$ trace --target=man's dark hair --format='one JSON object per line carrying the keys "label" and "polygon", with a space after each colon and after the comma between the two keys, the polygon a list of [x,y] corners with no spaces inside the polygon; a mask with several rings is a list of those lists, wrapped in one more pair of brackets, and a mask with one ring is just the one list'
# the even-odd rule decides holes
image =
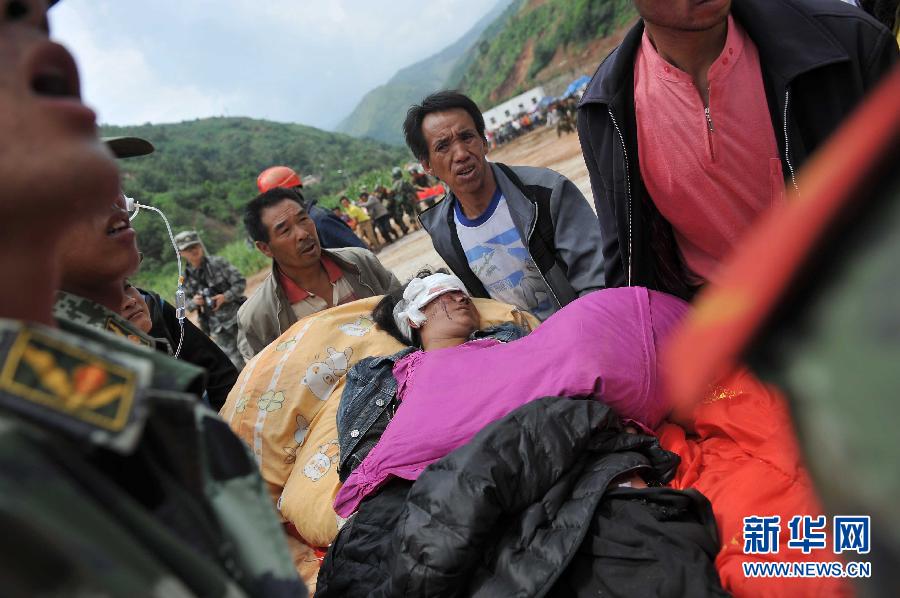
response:
{"label": "man's dark hair", "polygon": [[424,98],[421,103],[410,107],[407,113],[403,126],[404,135],[407,145],[417,159],[421,161],[427,161],[429,157],[429,149],[422,130],[422,124],[426,116],[432,113],[449,111],[455,109],[463,109],[470,115],[481,138],[485,140],[485,125],[483,115],[474,101],[467,96],[454,90],[446,90],[431,94]]}
{"label": "man's dark hair", "polygon": [[247,233],[252,240],[269,243],[269,233],[261,220],[261,214],[264,209],[278,204],[286,200],[295,201],[305,210],[309,210],[302,194],[295,189],[276,187],[257,196],[246,205],[244,209],[243,221]]}

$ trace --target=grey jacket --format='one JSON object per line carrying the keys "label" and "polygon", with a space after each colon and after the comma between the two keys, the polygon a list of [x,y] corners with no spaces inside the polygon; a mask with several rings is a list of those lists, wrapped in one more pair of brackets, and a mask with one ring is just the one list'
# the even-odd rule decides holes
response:
{"label": "grey jacket", "polygon": [[[558,308],[591,291],[604,288],[602,241],[595,215],[583,195],[569,179],[550,169],[522,166],[511,167],[490,163],[496,182],[507,201],[511,217],[526,247],[550,288]],[[418,217],[429,234],[436,251],[474,296],[486,298],[491,296],[470,268],[456,233],[453,207],[457,199],[451,191],[445,199]],[[518,184],[508,176],[509,171],[518,179]]]}
{"label": "grey jacket", "polygon": [[373,194],[369,196],[368,200],[361,205],[366,209],[369,216],[373,221],[388,215],[388,211],[379,197]]}
{"label": "grey jacket", "polygon": [[[289,328],[297,319],[284,292],[278,284],[273,265],[273,270],[254,293],[241,307],[238,312],[238,347],[245,360],[250,359]],[[374,254],[368,250],[352,247],[322,250],[323,255],[330,257],[343,271],[357,298],[363,298],[386,294],[402,286],[397,278],[383,266]]]}

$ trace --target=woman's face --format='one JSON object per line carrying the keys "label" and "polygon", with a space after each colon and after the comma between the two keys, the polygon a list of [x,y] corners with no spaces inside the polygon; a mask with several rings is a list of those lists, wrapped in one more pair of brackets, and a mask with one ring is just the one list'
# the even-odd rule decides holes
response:
{"label": "woman's face", "polygon": [[480,328],[480,316],[477,309],[469,296],[460,291],[452,291],[441,295],[429,303],[421,310],[428,319],[422,327],[422,332],[432,338],[466,338]]}
{"label": "woman's face", "polygon": [[152,322],[147,304],[137,289],[129,284],[125,288],[125,299],[120,310],[120,315],[145,333],[149,333],[152,327]]}

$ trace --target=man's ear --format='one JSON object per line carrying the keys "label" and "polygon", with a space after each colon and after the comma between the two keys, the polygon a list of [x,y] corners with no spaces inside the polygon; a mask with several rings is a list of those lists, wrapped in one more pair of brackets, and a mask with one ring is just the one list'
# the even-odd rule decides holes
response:
{"label": "man's ear", "polygon": [[260,241],[255,241],[254,244],[257,249],[258,250],[269,258],[273,258],[274,257],[267,243]]}
{"label": "man's ear", "polygon": [[432,169],[431,168],[429,163],[428,160],[420,160],[420,164],[423,168],[426,173],[432,176],[435,176]]}

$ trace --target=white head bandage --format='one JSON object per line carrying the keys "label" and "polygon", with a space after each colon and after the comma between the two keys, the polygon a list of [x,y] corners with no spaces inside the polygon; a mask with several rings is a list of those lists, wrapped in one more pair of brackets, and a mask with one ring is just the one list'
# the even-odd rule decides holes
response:
{"label": "white head bandage", "polygon": [[396,304],[393,310],[393,317],[401,333],[407,338],[412,339],[412,328],[419,328],[426,322],[427,318],[421,310],[429,303],[441,295],[450,292],[458,291],[470,296],[465,286],[460,279],[453,275],[438,273],[422,278],[413,279],[407,286],[404,292],[403,299]]}

